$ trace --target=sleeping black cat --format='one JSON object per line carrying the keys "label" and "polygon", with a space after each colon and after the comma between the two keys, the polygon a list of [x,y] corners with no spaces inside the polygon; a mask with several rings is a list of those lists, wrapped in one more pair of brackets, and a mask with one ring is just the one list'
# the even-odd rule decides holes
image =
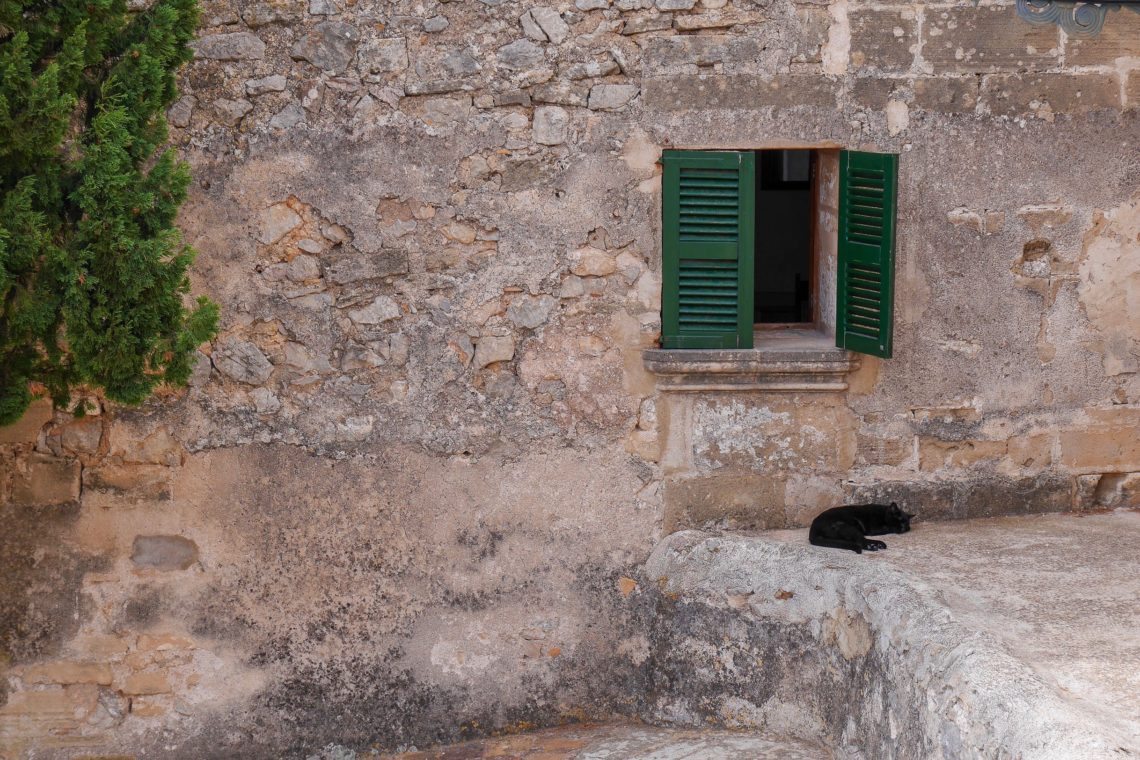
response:
{"label": "sleeping black cat", "polygon": [[885,542],[867,539],[866,535],[881,535],[891,533],[904,533],[910,531],[910,519],[914,516],[903,511],[893,501],[890,505],[872,504],[842,506],[826,510],[813,520],[809,533],[809,540],[812,545],[850,550],[860,554],[864,551],[878,551],[887,548]]}

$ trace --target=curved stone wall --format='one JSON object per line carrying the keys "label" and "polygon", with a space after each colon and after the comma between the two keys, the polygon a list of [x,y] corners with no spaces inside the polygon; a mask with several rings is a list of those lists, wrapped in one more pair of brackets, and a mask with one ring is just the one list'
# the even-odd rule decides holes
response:
{"label": "curved stone wall", "polygon": [[974,758],[1110,760],[1126,756],[1130,742],[1107,718],[1064,700],[990,634],[963,626],[929,586],[900,571],[849,553],[824,552],[805,546],[688,531],[671,535],[654,550],[645,572],[659,581],[658,616],[654,622],[653,695],[644,712],[648,720],[683,725],[719,723],[823,742],[837,749],[840,757],[874,760],[956,760]]}

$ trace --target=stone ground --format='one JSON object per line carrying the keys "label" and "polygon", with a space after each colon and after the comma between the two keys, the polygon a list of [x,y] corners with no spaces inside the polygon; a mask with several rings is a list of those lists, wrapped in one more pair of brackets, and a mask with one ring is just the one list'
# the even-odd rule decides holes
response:
{"label": "stone ground", "polygon": [[[1086,708],[1117,727],[1140,747],[1140,512],[1122,510],[1105,514],[1065,514],[917,524],[910,534],[883,537],[889,550],[861,555],[869,563],[886,563],[927,585],[964,625],[997,636],[1013,654],[1068,701]],[[785,542],[804,542],[805,530],[767,532],[763,537]]]}
{"label": "stone ground", "polygon": [[797,741],[760,736],[756,734],[721,730],[679,730],[628,724],[597,726],[578,726],[470,742],[432,750],[380,756],[388,760],[481,760],[485,758],[529,760],[743,760],[827,760],[833,755],[827,750]]}

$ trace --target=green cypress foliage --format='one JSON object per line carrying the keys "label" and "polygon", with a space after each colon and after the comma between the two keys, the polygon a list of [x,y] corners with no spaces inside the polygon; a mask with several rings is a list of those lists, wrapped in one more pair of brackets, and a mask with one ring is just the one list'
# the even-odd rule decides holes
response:
{"label": "green cypress foliage", "polygon": [[70,390],[77,386],[101,388],[108,399],[131,404],[142,402],[159,383],[184,384],[189,376],[195,348],[215,335],[218,307],[203,297],[190,308],[184,301],[189,290],[187,271],[195,253],[183,243],[174,221],[190,182],[188,167],[168,148],[165,110],[177,96],[175,72],[188,59],[198,17],[197,0],[157,0],[144,12],[128,13],[125,0],[0,0],[0,425],[17,421],[37,392],[46,392],[59,406],[69,403]]}

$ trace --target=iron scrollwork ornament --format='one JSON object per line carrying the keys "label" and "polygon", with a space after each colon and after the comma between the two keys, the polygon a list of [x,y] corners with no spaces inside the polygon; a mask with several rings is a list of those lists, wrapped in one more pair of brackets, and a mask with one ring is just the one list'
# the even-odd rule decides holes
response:
{"label": "iron scrollwork ornament", "polygon": [[1109,10],[1119,11],[1124,6],[1135,12],[1140,13],[1140,0],[1103,0],[1099,2],[1077,2],[1073,0],[1017,0],[1016,6],[1018,16],[1033,24],[1058,24],[1070,38],[1089,38],[1097,36],[1102,30]]}

